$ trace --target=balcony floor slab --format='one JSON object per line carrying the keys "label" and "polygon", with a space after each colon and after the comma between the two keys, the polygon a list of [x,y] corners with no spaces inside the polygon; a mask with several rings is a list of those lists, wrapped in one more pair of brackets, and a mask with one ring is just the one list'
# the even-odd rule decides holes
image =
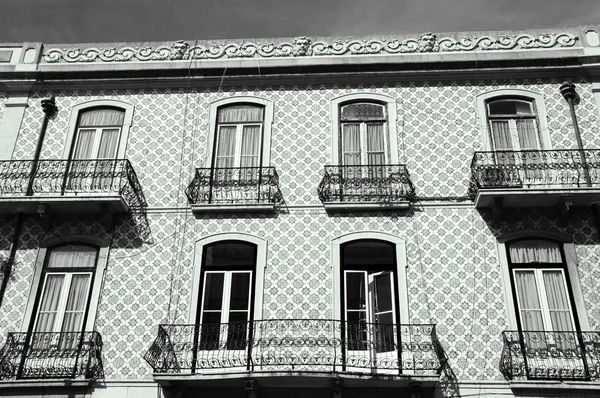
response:
{"label": "balcony floor slab", "polygon": [[125,213],[129,212],[129,208],[125,200],[121,195],[107,194],[83,194],[81,195],[71,195],[55,196],[51,195],[23,196],[0,196],[0,214],[14,214],[18,212],[22,212],[28,214],[34,214],[38,212],[38,205],[47,205],[54,213],[61,214],[86,213],[101,213],[103,204],[111,207],[115,213]]}
{"label": "balcony floor slab", "polygon": [[600,187],[582,187],[578,188],[481,188],[476,195],[474,203],[476,208],[489,208],[495,198],[502,198],[502,207],[512,208],[521,207],[555,207],[559,205],[562,198],[568,197],[572,197],[572,206],[577,207],[585,207],[596,203],[600,203]]}

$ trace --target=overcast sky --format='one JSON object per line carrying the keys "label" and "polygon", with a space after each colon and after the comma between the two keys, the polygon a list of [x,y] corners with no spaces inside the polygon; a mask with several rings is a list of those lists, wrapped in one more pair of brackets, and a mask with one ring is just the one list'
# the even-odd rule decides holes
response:
{"label": "overcast sky", "polygon": [[337,36],[433,32],[495,30],[567,27],[588,24],[600,24],[600,0],[214,0],[0,0],[0,42],[40,41],[48,43],[104,42],[125,41],[167,41],[176,40],[277,37],[284,36]]}

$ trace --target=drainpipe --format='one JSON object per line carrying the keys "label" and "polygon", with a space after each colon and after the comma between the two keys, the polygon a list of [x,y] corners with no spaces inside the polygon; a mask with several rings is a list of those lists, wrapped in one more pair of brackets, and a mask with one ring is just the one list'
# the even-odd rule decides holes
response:
{"label": "drainpipe", "polygon": [[[592,183],[589,172],[588,165],[585,154],[585,149],[582,141],[577,118],[575,111],[575,105],[579,105],[580,98],[575,89],[575,85],[569,81],[565,81],[560,87],[560,92],[568,103],[572,120],[575,135],[584,173],[585,182],[587,187],[592,187]],[[600,214],[598,210],[598,204],[595,203],[590,206],[596,226],[598,234],[600,238]]]}
{"label": "drainpipe", "polygon": [[[56,114],[57,108],[55,104],[55,97],[48,98],[41,101],[42,108],[44,113],[44,117],[39,136],[33,160],[26,193],[26,196],[33,196],[33,186],[43,143],[49,120]],[[3,268],[2,282],[0,286],[0,308],[2,305],[8,282],[14,262],[21,232],[23,224],[24,216],[24,212],[18,212],[16,216],[15,228],[7,261]]]}

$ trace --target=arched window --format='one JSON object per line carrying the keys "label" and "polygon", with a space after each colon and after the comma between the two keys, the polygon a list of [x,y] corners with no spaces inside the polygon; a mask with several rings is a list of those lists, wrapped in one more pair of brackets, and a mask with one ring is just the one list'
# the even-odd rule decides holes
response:
{"label": "arched window", "polygon": [[542,149],[542,141],[540,136],[534,102],[530,99],[522,98],[490,98],[486,103],[487,118],[489,123],[490,137],[490,141],[495,151],[504,151],[537,150]]}
{"label": "arched window", "polygon": [[125,117],[125,111],[120,109],[109,107],[99,107],[80,111],[73,146],[71,158],[75,160],[116,159],[119,149],[120,139]]}
{"label": "arched window", "polygon": [[201,287],[198,300],[197,323],[200,327],[200,333],[199,350],[216,350],[220,349],[237,350],[242,350],[246,348],[248,328],[248,323],[253,317],[253,289],[255,277],[257,253],[256,245],[241,241],[224,241],[211,244],[204,248],[202,262],[202,272],[200,280]]}
{"label": "arched window", "polygon": [[360,240],[346,243],[340,246],[342,293],[341,303],[342,321],[346,335],[348,356],[354,355],[362,357],[369,356],[373,363],[377,363],[384,358],[391,359],[396,358],[398,344],[397,321],[399,317],[398,312],[396,265],[396,249],[394,244],[378,240]]}
{"label": "arched window", "polygon": [[340,105],[340,119],[339,158],[343,165],[353,166],[381,165],[389,162],[388,126],[388,118],[386,106],[379,103],[365,101]]}
{"label": "arched window", "polygon": [[263,127],[265,111],[264,106],[249,104],[235,104],[218,108],[217,115],[216,134],[214,154],[213,167],[218,168],[244,168],[257,167],[261,165]]}

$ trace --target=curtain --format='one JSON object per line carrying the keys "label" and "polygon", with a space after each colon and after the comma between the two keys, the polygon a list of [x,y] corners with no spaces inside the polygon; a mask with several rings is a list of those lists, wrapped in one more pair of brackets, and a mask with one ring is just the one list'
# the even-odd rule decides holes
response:
{"label": "curtain", "polygon": [[112,109],[93,109],[85,111],[80,113],[79,127],[88,126],[119,126],[123,125],[125,112],[120,110]]}
{"label": "curtain", "polygon": [[251,126],[243,126],[242,138],[241,159],[240,165],[242,168],[247,167],[259,167],[260,139],[261,126]]}
{"label": "curtain", "polygon": [[236,130],[236,126],[221,126],[218,132],[217,149],[216,168],[229,168],[234,166],[235,148]]}
{"label": "curtain", "polygon": [[548,303],[552,328],[555,331],[569,331],[573,330],[573,324],[571,316],[571,310],[568,296],[565,287],[563,272],[559,270],[553,270],[551,271],[543,271],[543,277]]}
{"label": "curtain", "polygon": [[513,150],[513,146],[511,138],[509,126],[509,122],[505,120],[491,120],[492,137],[494,146],[494,150],[499,151]]}
{"label": "curtain", "polygon": [[64,274],[48,274],[46,277],[46,282],[42,299],[39,306],[37,322],[35,330],[37,332],[52,332],[54,328],[54,324],[57,313],[59,301],[65,276]]}
{"label": "curtain", "polygon": [[562,258],[560,250],[560,245],[554,242],[542,240],[528,240],[524,241],[521,241],[510,244],[509,249],[510,258],[512,263],[562,263]]}
{"label": "curtain", "polygon": [[515,271],[515,280],[523,329],[527,331],[544,331],[544,327],[541,308],[534,271]]}
{"label": "curtain", "polygon": [[524,119],[522,120],[516,120],[517,132],[519,141],[519,145],[522,150],[535,150],[540,149],[538,141],[537,132],[535,128],[534,120],[528,119]]}
{"label": "curtain", "polygon": [[99,149],[98,156],[99,159],[115,159],[117,154],[117,150],[119,138],[120,129],[103,129],[102,132]]}
{"label": "curtain", "polygon": [[82,129],[78,131],[78,138],[76,146],[73,157],[75,159],[89,159],[94,158],[93,149],[94,143],[94,139],[96,130],[88,129]]}
{"label": "curtain", "polygon": [[70,289],[68,297],[61,332],[77,332],[81,331],[83,326],[82,323],[87,303],[89,287],[90,274],[76,274],[72,276]]}
{"label": "curtain", "polygon": [[263,118],[264,108],[255,106],[245,105],[238,105],[240,106],[235,106],[220,108],[218,112],[218,123],[228,123],[251,122],[262,122]]}
{"label": "curtain", "polygon": [[381,165],[385,163],[385,155],[384,132],[383,124],[367,124],[367,147],[368,165]]}
{"label": "curtain", "polygon": [[95,266],[96,257],[97,253],[97,249],[87,246],[70,245],[66,246],[61,246],[51,250],[47,266],[49,268],[54,268],[58,267],[67,268],[91,268]]}
{"label": "curtain", "polygon": [[360,124],[342,124],[342,139],[343,165],[361,165],[360,140]]}

